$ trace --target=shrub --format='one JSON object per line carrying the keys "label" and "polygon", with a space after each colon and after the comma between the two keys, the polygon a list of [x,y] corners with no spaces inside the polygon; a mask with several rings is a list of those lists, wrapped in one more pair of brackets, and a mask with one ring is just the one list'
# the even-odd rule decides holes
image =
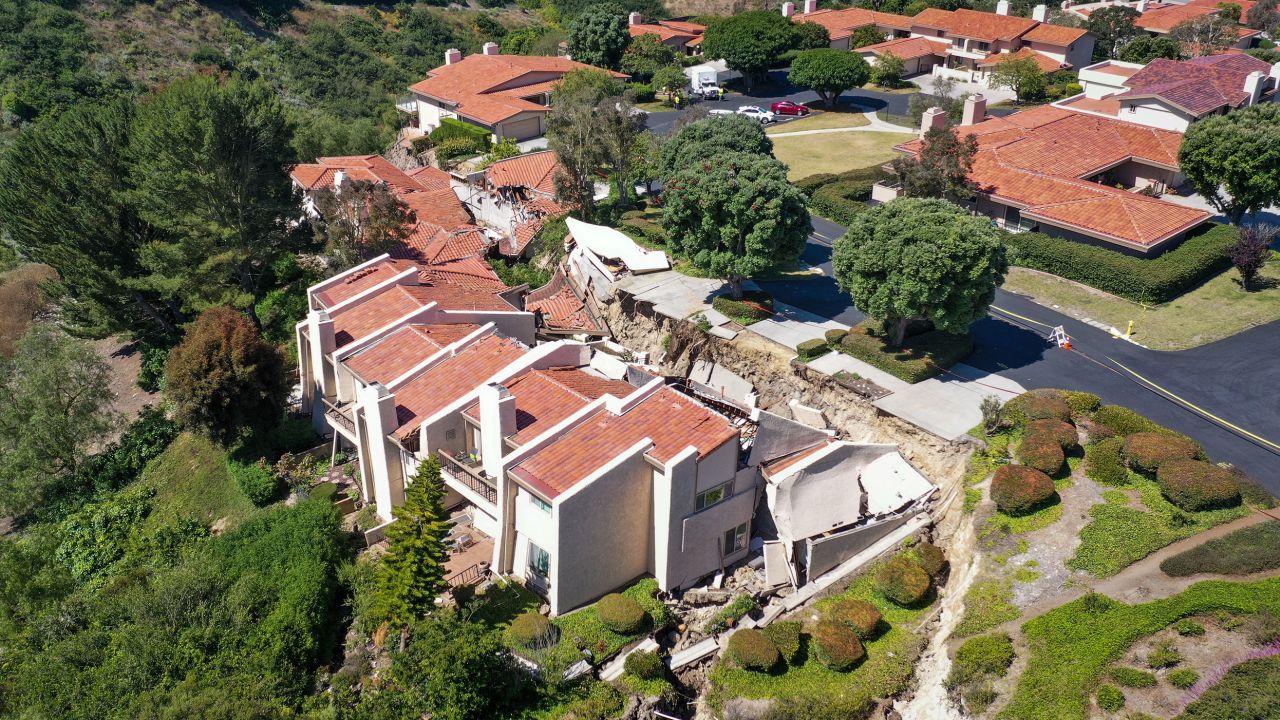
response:
{"label": "shrub", "polygon": [[1174,624],[1174,628],[1180,635],[1187,636],[1199,636],[1205,634],[1205,630],[1204,626],[1197,622],[1188,618],[1184,618]]}
{"label": "shrub", "polygon": [[1049,272],[1142,303],[1161,303],[1173,299],[1230,265],[1225,252],[1236,240],[1236,229],[1229,225],[1207,224],[1202,232],[1189,238],[1178,247],[1154,259],[1139,258],[1108,249],[1035,233],[1007,234],[1004,239],[1011,264]]}
{"label": "shrub", "polygon": [[871,639],[875,634],[883,617],[878,609],[867,601],[850,598],[839,598],[827,610],[828,619],[845,624],[857,634],[860,639]]}
{"label": "shrub", "polygon": [[841,224],[849,224],[856,216],[870,209],[866,202],[871,197],[873,181],[862,181],[847,180],[829,183],[818,188],[810,194],[809,209],[816,214]]}
{"label": "shrub", "polygon": [[1123,667],[1116,667],[1111,670],[1110,676],[1120,687],[1138,688],[1154,687],[1157,683],[1157,678],[1153,673],[1135,668]]}
{"label": "shrub", "polygon": [[1243,662],[1230,669],[1222,680],[1205,691],[1197,700],[1186,707],[1181,718],[1185,720],[1239,720],[1243,718],[1263,718],[1274,717],[1275,708],[1280,704],[1280,655]]}
{"label": "shrub", "polygon": [[1074,418],[1090,417],[1101,405],[1101,398],[1095,394],[1081,391],[1058,389],[1055,391],[1061,396],[1071,409]]}
{"label": "shrub", "polygon": [[1244,631],[1249,637],[1251,643],[1255,645],[1269,645],[1280,639],[1280,617],[1268,609],[1264,607],[1245,621],[1244,626]]}
{"label": "shrub", "polygon": [[997,396],[987,394],[980,403],[980,410],[982,418],[982,427],[985,435],[991,436],[998,432],[1004,424],[1004,409],[1003,404]]}
{"label": "shrub", "polygon": [[1026,426],[1026,436],[1037,436],[1052,438],[1065,452],[1078,447],[1078,435],[1075,426],[1069,423],[1053,419],[1041,419],[1028,422]]}
{"label": "shrub", "polygon": [[164,368],[169,352],[168,348],[163,347],[143,346],[141,353],[141,364],[139,374],[136,382],[138,387],[148,392],[157,392],[163,389],[163,378]]}
{"label": "shrub", "polygon": [[807,362],[818,357],[825,355],[831,348],[823,339],[812,339],[801,342],[796,346],[797,358],[803,362]]}
{"label": "shrub", "polygon": [[927,594],[931,585],[929,575],[916,563],[906,556],[898,555],[881,565],[876,576],[877,587],[886,598],[901,606],[913,606],[921,602]]}
{"label": "shrub", "polygon": [[1095,412],[1092,421],[1108,426],[1116,435],[1125,436],[1139,432],[1156,432],[1167,431],[1157,424],[1125,407],[1113,405],[1104,405]]}
{"label": "shrub", "polygon": [[922,542],[915,546],[914,550],[918,561],[921,566],[931,577],[936,578],[942,573],[946,566],[947,562],[944,551],[935,544],[928,542]]}
{"label": "shrub", "polygon": [[1214,539],[1164,560],[1160,566],[1161,571],[1172,577],[1181,577],[1203,572],[1231,575],[1242,575],[1280,568],[1280,521],[1269,521],[1236,530],[1225,536]]}
{"label": "shrub", "polygon": [[1117,437],[1116,432],[1110,427],[1097,422],[1089,421],[1085,427],[1087,438],[1086,442],[1090,444]]}
{"label": "shrub", "polygon": [[1029,513],[1054,496],[1055,488],[1052,480],[1043,472],[1034,468],[1015,465],[1005,465],[997,468],[992,482],[990,493],[999,510],[1009,515],[1017,515]]}
{"label": "shrub", "polygon": [[1122,457],[1123,438],[1113,437],[1088,446],[1085,451],[1084,470],[1086,476],[1099,483],[1107,485],[1123,485],[1129,482],[1129,474]]}
{"label": "shrub", "polygon": [[231,474],[246,497],[255,505],[260,507],[268,504],[275,500],[279,492],[280,484],[278,479],[264,462],[260,460],[256,463],[246,464],[234,461],[228,461],[228,467]]}
{"label": "shrub", "polygon": [[441,125],[432,131],[429,135],[431,141],[437,145],[447,140],[465,138],[480,145],[481,152],[488,147],[492,133],[487,129],[453,118],[441,118]]}
{"label": "shrub", "polygon": [[840,342],[848,332],[842,329],[829,329],[824,334],[824,340],[832,347],[838,346]]}
{"label": "shrub", "polygon": [[1156,642],[1148,653],[1146,659],[1148,666],[1154,669],[1168,668],[1178,665],[1182,660],[1182,656],[1170,639],[1164,639]]}
{"label": "shrub", "polygon": [[506,632],[508,642],[516,648],[533,649],[539,649],[553,646],[557,642],[558,629],[547,617],[535,612],[526,612],[517,616],[511,623]]}
{"label": "shrub", "polygon": [[1098,690],[1096,696],[1097,705],[1101,709],[1108,712],[1116,712],[1123,708],[1125,704],[1125,695],[1117,688],[1110,685],[1102,685]]}
{"label": "shrub", "polygon": [[708,623],[706,629],[707,633],[720,633],[728,628],[731,621],[735,622],[755,608],[756,604],[752,597],[744,594],[736,597],[719,611]]}
{"label": "shrub", "polygon": [[830,620],[821,620],[814,627],[811,633],[811,637],[815,645],[815,654],[820,663],[831,669],[841,672],[849,670],[865,657],[865,649],[854,631],[844,624]]}
{"label": "shrub", "polygon": [[726,296],[718,296],[713,299],[712,304],[713,308],[740,324],[747,325],[769,318],[773,313],[773,297],[767,293],[759,291],[744,291],[742,299],[736,299]]}
{"label": "shrub", "polygon": [[1123,452],[1126,459],[1133,469],[1144,472],[1155,472],[1165,461],[1181,459],[1193,459],[1199,450],[1193,441],[1181,437],[1152,432],[1138,432],[1125,437]]}
{"label": "shrub", "polygon": [[1005,405],[1005,422],[1013,427],[1021,427],[1033,420],[1050,419],[1068,423],[1071,418],[1071,408],[1056,390],[1032,390],[1008,401]]}
{"label": "shrub", "polygon": [[1011,639],[1007,634],[976,636],[968,639],[957,649],[950,674],[946,682],[948,687],[954,688],[986,675],[1003,677],[1012,663],[1015,653]]}
{"label": "shrub", "polygon": [[655,90],[650,84],[640,83],[628,83],[627,88],[633,92],[635,102],[645,103],[646,102],[652,102],[656,96]]}
{"label": "shrub", "polygon": [[1196,511],[1233,506],[1240,502],[1239,490],[1230,472],[1204,461],[1181,459],[1164,462],[1157,471],[1157,481],[1164,496],[1177,507],[1187,511]]}
{"label": "shrub", "polygon": [[813,192],[824,185],[828,184],[837,180],[839,176],[834,173],[820,173],[807,176],[792,183],[807,194],[812,195]]}
{"label": "shrub", "polygon": [[629,674],[641,679],[648,680],[659,679],[665,677],[666,666],[655,652],[647,651],[637,651],[627,656],[624,662],[624,671]]}
{"label": "shrub", "polygon": [[1062,448],[1054,438],[1046,436],[1028,435],[1019,446],[1016,454],[1019,461],[1024,465],[1050,475],[1057,473],[1062,467],[1065,460],[1065,455]]}
{"label": "shrub", "polygon": [[486,143],[467,137],[455,137],[443,140],[437,143],[435,148],[437,161],[442,164],[459,157],[471,157],[483,153],[487,147]]}
{"label": "shrub", "polygon": [[981,715],[993,703],[998,696],[991,683],[985,680],[969,683],[962,692],[962,698],[966,709],[973,715]]}
{"label": "shrub", "polygon": [[841,339],[838,350],[864,361],[909,383],[916,383],[934,376],[958,362],[973,350],[973,337],[938,331],[931,331],[908,337],[901,348],[894,348],[888,345],[883,335],[872,323],[865,322],[853,328]]}
{"label": "shrub", "polygon": [[332,502],[337,494],[338,488],[337,484],[330,482],[325,482],[317,485],[310,490],[309,497],[312,499]]}
{"label": "shrub", "polygon": [[636,600],[616,593],[612,593],[605,596],[598,601],[596,608],[597,616],[605,627],[614,632],[621,635],[630,635],[635,634],[643,630],[648,618],[644,610]]}
{"label": "shrub", "polygon": [[1196,671],[1184,668],[1171,671],[1165,676],[1168,682],[1175,687],[1182,689],[1186,689],[1190,688],[1196,684],[1200,677]]}
{"label": "shrub", "polygon": [[795,664],[800,659],[802,624],[798,621],[777,621],[761,629],[761,630],[777,648],[783,660],[789,664]]}
{"label": "shrub", "polygon": [[767,672],[776,666],[781,656],[778,649],[770,639],[761,631],[753,628],[739,629],[730,636],[726,651],[729,658],[744,669],[762,672]]}

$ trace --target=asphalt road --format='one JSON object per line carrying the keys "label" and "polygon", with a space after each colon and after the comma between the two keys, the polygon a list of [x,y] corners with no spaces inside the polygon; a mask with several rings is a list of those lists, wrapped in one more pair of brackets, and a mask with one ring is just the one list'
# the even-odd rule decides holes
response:
{"label": "asphalt road", "polygon": [[[966,363],[1014,380],[1028,388],[1055,387],[1096,392],[1107,403],[1123,405],[1199,441],[1213,460],[1233,463],[1280,496],[1280,451],[1209,419],[1151,388],[1133,373],[1210,414],[1278,445],[1280,440],[1280,322],[1257,327],[1215,343],[1179,352],[1152,351],[1113,337],[1109,333],[1043,307],[1020,295],[999,290],[992,313],[972,326],[978,348]],[[831,276],[831,243],[844,232],[842,226],[814,216],[814,229],[803,255],[805,262],[823,269],[821,278],[758,283],[781,301],[847,324],[855,324],[865,317],[837,287]],[[1062,325],[1072,339],[1073,350],[1060,350],[1046,339],[1051,327]],[[1034,322],[1012,317],[1000,311],[1022,316]]]}

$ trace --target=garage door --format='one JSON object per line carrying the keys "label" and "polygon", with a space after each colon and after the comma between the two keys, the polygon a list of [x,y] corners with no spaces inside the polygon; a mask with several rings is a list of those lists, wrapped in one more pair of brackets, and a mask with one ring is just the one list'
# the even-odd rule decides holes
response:
{"label": "garage door", "polygon": [[502,124],[502,133],[504,137],[511,138],[518,140],[524,140],[536,137],[542,134],[539,131],[539,118],[535,116],[524,120],[506,122]]}

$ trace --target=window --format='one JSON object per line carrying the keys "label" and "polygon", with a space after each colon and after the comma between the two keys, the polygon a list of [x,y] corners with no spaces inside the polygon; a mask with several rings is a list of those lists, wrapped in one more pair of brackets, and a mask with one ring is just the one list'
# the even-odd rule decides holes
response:
{"label": "window", "polygon": [[990,44],[987,42],[977,42],[975,48],[979,52],[988,52],[990,49]]}
{"label": "window", "polygon": [[549,567],[550,557],[548,552],[539,547],[530,541],[528,551],[528,566],[531,571],[537,575],[544,578],[549,575]]}
{"label": "window", "polygon": [[531,494],[529,496],[533,505],[537,507],[541,510],[547,513],[551,513],[552,506],[541,498]]}
{"label": "window", "polygon": [[705,509],[719,503],[732,494],[732,480],[700,493],[696,496],[695,507],[695,512]]}
{"label": "window", "polygon": [[744,523],[725,532],[723,547],[723,554],[727,556],[743,549],[747,546],[747,524]]}

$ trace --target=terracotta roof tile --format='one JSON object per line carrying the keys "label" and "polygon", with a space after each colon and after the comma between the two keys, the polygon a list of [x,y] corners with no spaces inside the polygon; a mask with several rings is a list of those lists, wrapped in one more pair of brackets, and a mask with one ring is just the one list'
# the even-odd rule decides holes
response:
{"label": "terracotta roof tile", "polygon": [[482,310],[511,312],[516,310],[496,293],[468,289],[438,277],[428,275],[420,278],[421,285],[400,285],[386,290],[349,308],[344,308],[334,318],[336,345],[340,348],[385,326],[404,316],[413,310],[434,302],[443,310]]}
{"label": "terracotta roof tile", "polygon": [[933,8],[928,8],[912,18],[912,25],[942,30],[948,35],[969,38],[986,41],[1011,40],[1019,37],[1036,27],[1039,23],[1028,18],[962,9],[950,11]]}
{"label": "terracotta roof tile", "polygon": [[478,325],[470,324],[436,325],[413,324],[400,328],[341,362],[367,383],[378,382],[389,383],[438,351],[479,329]]}
{"label": "terracotta roof tile", "polygon": [[315,297],[324,307],[329,308],[383,282],[413,266],[412,264],[390,260],[384,260],[349,275],[340,282],[315,293]]}
{"label": "terracotta roof tile", "polygon": [[1040,23],[1029,32],[1021,37],[1023,41],[1030,42],[1037,42],[1056,46],[1067,47],[1089,33],[1087,29],[1064,26],[1047,23]]}
{"label": "terracotta roof tile", "polygon": [[849,8],[840,10],[819,10],[812,13],[797,14],[792,18],[796,22],[811,22],[827,28],[830,39],[837,40],[850,37],[854,31],[863,27],[874,26],[903,30],[910,29],[912,18],[904,16],[858,8]]}
{"label": "terracotta roof tile", "polygon": [[657,36],[661,42],[676,39],[686,42],[693,39],[698,34],[662,25],[650,24],[637,24],[628,26],[629,34],[633,38],[648,34]]}
{"label": "terracotta roof tile", "polygon": [[1043,73],[1049,73],[1070,67],[1069,63],[1065,64],[1027,47],[1023,47],[1016,51],[1009,53],[998,53],[990,55],[977,64],[981,67],[992,67],[1004,62],[1013,60],[1032,59]]}
{"label": "terracotta roof tile", "polygon": [[1193,5],[1167,5],[1148,10],[1135,19],[1135,24],[1140,28],[1153,32],[1166,33],[1176,26],[1184,22],[1217,13],[1216,8]]}
{"label": "terracotta roof tile", "polygon": [[597,321],[588,310],[584,302],[573,290],[562,270],[557,268],[556,272],[546,285],[531,292],[525,297],[525,310],[541,313],[543,322],[547,327],[558,330],[580,330],[590,332],[607,332],[607,328]]}
{"label": "terracotta roof tile", "polygon": [[501,254],[508,257],[517,258],[521,256],[529,244],[541,229],[545,222],[544,217],[536,217],[529,220],[518,223],[515,227],[510,237],[505,238],[499,242],[498,247]]}
{"label": "terracotta roof tile", "polygon": [[419,222],[412,232],[391,255],[427,264],[441,263],[484,254],[492,243],[481,229],[473,226],[463,226],[449,231],[431,223]]}
{"label": "terracotta roof tile", "polygon": [[502,369],[515,362],[527,352],[527,348],[514,340],[490,334],[465,347],[454,356],[443,360],[419,375],[393,390],[396,402],[397,416],[400,426],[395,433],[398,438],[408,437],[430,416],[472,391]]}
{"label": "terracotta roof tile", "polygon": [[1130,77],[1124,84],[1131,89],[1115,97],[1120,98],[1158,97],[1200,118],[1223,107],[1238,107],[1249,99],[1243,89],[1247,76],[1253,72],[1269,73],[1272,66],[1261,60],[1244,54],[1221,54],[1180,61],[1156,58]]}
{"label": "terracotta roof tile", "polygon": [[464,258],[431,265],[423,268],[423,275],[458,286],[465,289],[490,292],[502,292],[509,289],[488,263],[479,256],[470,256]]}
{"label": "terracotta roof tile", "polygon": [[656,24],[694,35],[702,35],[705,31],[707,26],[700,24],[686,21],[664,20],[659,20]]}
{"label": "terracotta roof tile", "polygon": [[[506,383],[506,387],[516,400],[516,432],[509,438],[517,445],[522,445],[570,416],[591,402],[607,394],[621,399],[637,389],[626,382],[610,380],[593,375],[576,368],[551,368],[540,370],[532,370]],[[479,421],[479,403],[474,403],[464,412],[469,418]]]}
{"label": "terracotta roof tile", "polygon": [[932,56],[945,56],[947,45],[943,43],[931,41],[922,37],[909,37],[896,39],[855,49],[860,52],[871,52],[878,56],[891,54],[903,60],[909,60]]}
{"label": "terracotta roof tile", "polygon": [[523,187],[536,190],[549,195],[555,195],[554,176],[560,165],[555,152],[549,151],[531,153],[497,161],[485,169],[486,182],[494,188],[514,187]]}

